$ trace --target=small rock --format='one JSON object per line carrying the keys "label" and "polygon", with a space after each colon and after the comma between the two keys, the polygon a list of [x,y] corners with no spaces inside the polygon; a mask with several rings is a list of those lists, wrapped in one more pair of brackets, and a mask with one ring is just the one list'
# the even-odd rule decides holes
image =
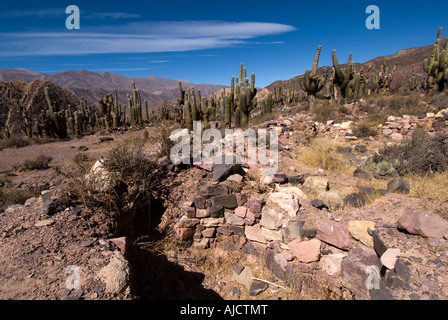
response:
{"label": "small rock", "polygon": [[352,207],[358,208],[363,207],[366,203],[366,199],[364,195],[360,193],[352,193],[344,198],[344,204],[348,205]]}
{"label": "small rock", "polygon": [[114,256],[108,265],[103,268],[99,271],[98,275],[102,281],[106,284],[106,292],[116,294],[123,292],[127,288],[129,281],[129,264],[122,254],[117,251],[116,250]]}
{"label": "small rock", "polygon": [[196,218],[205,218],[210,217],[210,213],[209,209],[197,209],[196,212]]}
{"label": "small rock", "polygon": [[308,263],[318,261],[320,257],[320,251],[321,241],[317,239],[313,239],[308,241],[301,241],[300,238],[289,243],[288,246],[290,250],[296,257],[300,262]]}
{"label": "small rock", "polygon": [[39,221],[35,223],[35,226],[38,227],[49,226],[53,224],[54,224],[54,220],[52,219],[48,219],[40,221]]}
{"label": "small rock", "polygon": [[340,124],[339,128],[344,129],[349,129],[352,123],[352,121],[346,121],[348,122],[344,122]]}
{"label": "small rock", "polygon": [[117,238],[109,239],[109,241],[115,244],[120,250],[123,255],[125,254],[126,244],[126,237],[121,237]]}
{"label": "small rock", "polygon": [[196,218],[189,218],[185,216],[183,216],[179,219],[178,224],[178,226],[181,228],[193,228],[201,222],[201,220]]}
{"label": "small rock", "polygon": [[229,212],[225,212],[224,214],[227,223],[232,226],[244,226],[244,219],[236,215]]}
{"label": "small rock", "polygon": [[176,231],[177,239],[182,242],[182,241],[186,241],[190,239],[194,236],[195,232],[195,229],[193,228],[178,228]]}
{"label": "small rock", "polygon": [[308,173],[304,174],[296,175],[289,175],[288,178],[288,183],[292,183],[293,184],[295,183],[304,184],[305,180],[311,175]]}
{"label": "small rock", "polygon": [[292,237],[299,237],[303,236],[303,229],[304,221],[295,221],[297,222],[290,223],[285,229],[285,236],[287,237],[291,236]]}
{"label": "small rock", "polygon": [[234,271],[236,270],[233,271],[233,280],[244,285],[246,288],[250,288],[253,282],[253,275],[252,271],[250,267],[243,267],[245,268],[238,273]]}
{"label": "small rock", "polygon": [[331,276],[336,276],[340,274],[341,268],[342,259],[347,256],[344,254],[341,253],[337,254],[331,254],[322,256],[319,262],[319,264],[325,272],[326,272]]}
{"label": "small rock", "polygon": [[315,226],[316,228],[317,238],[329,244],[339,248],[343,250],[350,250],[353,246],[349,232],[347,226],[329,220],[324,218],[316,220]]}
{"label": "small rock", "polygon": [[278,230],[282,225],[282,215],[274,210],[267,207],[264,207],[262,211],[261,216],[260,225],[266,228],[273,230]]}
{"label": "small rock", "polygon": [[251,241],[255,241],[261,243],[266,243],[266,240],[262,232],[261,228],[259,224],[252,226],[246,226],[245,229],[245,235],[247,239]]}
{"label": "small rock", "polygon": [[206,199],[202,196],[199,196],[195,198],[193,202],[196,209],[206,209],[207,207],[206,203]]}
{"label": "small rock", "polygon": [[388,248],[383,254],[380,259],[382,264],[383,265],[389,269],[394,269],[396,260],[397,260],[397,256],[400,254],[400,250],[396,248]]}
{"label": "small rock", "polygon": [[216,232],[216,228],[207,228],[202,231],[202,236],[206,238],[212,238],[214,237]]}
{"label": "small rock", "polygon": [[222,234],[227,235],[225,236],[229,236],[233,234],[233,229],[228,225],[223,225],[225,226],[221,226],[216,229],[216,232]]}
{"label": "small rock", "polygon": [[318,198],[319,199],[321,200],[331,208],[333,209],[337,209],[342,207],[344,203],[342,198],[341,198],[337,192],[330,191],[327,191],[319,193]]}
{"label": "small rock", "polygon": [[81,242],[80,246],[83,247],[88,247],[92,245],[96,242],[96,239],[91,239],[89,240],[85,240]]}
{"label": "small rock", "polygon": [[260,294],[266,290],[269,286],[267,283],[263,282],[258,282],[253,284],[252,284],[249,291],[249,295],[252,296],[256,296]]}
{"label": "small rock", "polygon": [[373,239],[373,243],[374,249],[378,256],[379,257],[381,257],[386,250],[388,249],[387,247],[381,239],[378,232],[374,230],[368,229],[369,236],[370,235],[371,235]]}
{"label": "small rock", "polygon": [[317,192],[328,191],[329,189],[329,184],[328,179],[327,179],[323,177],[317,177],[309,176],[305,181],[304,186],[309,188]]}
{"label": "small rock", "polygon": [[329,208],[323,201],[319,199],[316,199],[311,201],[312,206],[316,208],[321,210],[325,208],[325,209],[329,209]]}
{"label": "small rock", "polygon": [[371,177],[369,173],[365,171],[360,168],[354,169],[353,176],[360,179],[370,180],[371,178]]}
{"label": "small rock", "polygon": [[388,183],[387,187],[387,191],[389,192],[396,193],[409,194],[410,192],[410,187],[409,183],[404,180],[397,178],[395,178]]}
{"label": "small rock", "polygon": [[221,206],[217,206],[219,205],[212,204],[209,210],[210,216],[214,218],[220,218],[224,216],[224,208]]}
{"label": "small rock", "polygon": [[211,198],[212,204],[216,205],[229,209],[234,209],[238,207],[238,203],[237,202],[234,194],[229,194],[231,195],[217,196]]}
{"label": "small rock", "polygon": [[363,221],[353,220],[348,222],[348,228],[350,235],[354,238],[367,246],[372,247],[373,247],[373,240],[372,236],[368,233],[367,229],[372,229],[372,231],[375,227],[375,222],[371,221]]}
{"label": "small rock", "polygon": [[220,184],[216,184],[216,185],[203,186],[199,187],[199,194],[202,196],[207,197],[218,196],[227,195],[229,192],[228,187],[224,185]]}
{"label": "small rock", "polygon": [[272,230],[262,227],[261,229],[262,233],[266,240],[271,241],[282,241],[282,234],[278,231]]}
{"label": "small rock", "polygon": [[354,150],[360,153],[366,153],[367,151],[367,147],[368,146],[359,144],[357,145],[356,145],[354,149],[356,149]]}
{"label": "small rock", "polygon": [[247,209],[248,208],[240,206],[235,209],[235,215],[237,215],[239,217],[244,218],[246,217]]}

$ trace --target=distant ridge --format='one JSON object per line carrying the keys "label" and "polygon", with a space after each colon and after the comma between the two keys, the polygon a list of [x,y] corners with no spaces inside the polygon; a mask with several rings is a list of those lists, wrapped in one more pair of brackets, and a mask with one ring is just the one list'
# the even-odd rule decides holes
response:
{"label": "distant ridge", "polygon": [[97,73],[85,70],[69,71],[62,72],[52,75],[33,71],[25,69],[4,69],[0,71],[0,82],[8,82],[12,80],[29,81],[37,80],[48,81],[72,92],[80,97],[84,97],[90,103],[96,105],[99,98],[103,98],[104,94],[112,93],[115,88],[118,92],[119,102],[127,105],[126,94],[131,93],[132,86],[132,82],[135,82],[136,86],[140,91],[143,100],[148,100],[150,104],[158,104],[164,101],[173,102],[179,97],[178,82],[181,81],[184,90],[191,88],[201,91],[202,96],[207,96],[214,92],[223,88],[223,85],[195,84],[186,80],[167,79],[151,76],[143,78],[133,77],[126,77],[118,74],[105,72]]}

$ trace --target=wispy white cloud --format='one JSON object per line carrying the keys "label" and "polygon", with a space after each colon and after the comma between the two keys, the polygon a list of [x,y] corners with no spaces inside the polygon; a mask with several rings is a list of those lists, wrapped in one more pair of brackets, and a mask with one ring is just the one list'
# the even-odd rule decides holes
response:
{"label": "wispy white cloud", "polygon": [[127,19],[138,18],[141,16],[138,14],[123,13],[117,12],[95,12],[91,13],[87,13],[82,15],[82,18],[91,19],[108,19],[106,18],[115,19]]}
{"label": "wispy white cloud", "polygon": [[0,12],[0,17],[3,18],[13,18],[30,17],[34,17],[45,18],[61,16],[65,15],[65,8],[48,8],[50,9],[32,10],[26,10],[8,11]]}
{"label": "wispy white cloud", "polygon": [[[37,10],[21,10],[0,12],[0,17],[5,18],[19,18],[26,17],[51,18],[58,17],[66,15],[66,7],[61,7],[59,8],[52,8]],[[141,16],[139,14],[119,12],[90,12],[81,10],[81,19],[127,19],[138,18]]]}
{"label": "wispy white cloud", "polygon": [[155,64],[167,63],[170,61],[168,60],[154,60],[152,61],[147,61],[148,63]]}
{"label": "wispy white cloud", "polygon": [[51,33],[47,32],[35,33],[0,33],[0,41],[6,45],[0,47],[0,56],[39,56],[122,53],[180,52],[208,49],[221,48],[251,43],[249,40],[269,35],[276,35],[296,30],[293,26],[281,24],[257,22],[194,21],[182,21],[178,22],[154,22],[132,23],[117,27],[98,27],[84,28],[79,32],[69,32]]}

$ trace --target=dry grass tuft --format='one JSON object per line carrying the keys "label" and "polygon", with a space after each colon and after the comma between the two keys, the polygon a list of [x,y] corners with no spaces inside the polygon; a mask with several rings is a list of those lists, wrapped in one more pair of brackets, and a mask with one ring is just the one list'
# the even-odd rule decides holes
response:
{"label": "dry grass tuft", "polygon": [[314,167],[346,174],[352,174],[353,170],[353,166],[343,159],[341,155],[337,151],[337,144],[329,139],[321,138],[317,138],[312,140],[309,147],[303,149],[302,153],[299,156],[299,160],[308,165]]}

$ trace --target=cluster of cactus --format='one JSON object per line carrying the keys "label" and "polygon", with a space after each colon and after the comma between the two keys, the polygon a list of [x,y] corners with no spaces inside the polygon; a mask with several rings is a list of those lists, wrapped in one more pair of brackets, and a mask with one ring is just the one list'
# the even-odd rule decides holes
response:
{"label": "cluster of cactus", "polygon": [[296,92],[295,89],[295,82],[290,80],[289,85],[289,89],[286,88],[286,82],[283,82],[277,86],[278,85],[274,85],[273,90],[273,102],[275,105],[279,105],[279,104],[283,105],[287,104],[296,103],[300,101],[301,97],[301,95]]}
{"label": "cluster of cactus", "polygon": [[433,50],[429,59],[425,59],[423,64],[423,68],[427,75],[426,87],[428,91],[431,91],[436,84],[439,91],[443,91],[448,83],[448,67],[447,63],[448,57],[448,41],[447,41],[444,49],[440,53],[440,42],[443,28],[441,26],[438,31],[436,40],[433,46]]}
{"label": "cluster of cactus", "polygon": [[306,92],[308,97],[312,99],[321,94],[322,89],[323,89],[326,82],[328,75],[327,71],[325,76],[317,76],[318,64],[319,60],[321,51],[321,47],[319,44],[311,70],[311,72],[308,68],[305,72],[304,79],[300,81],[300,85],[303,91]]}
{"label": "cluster of cactus", "polygon": [[80,110],[72,113],[71,107],[69,105],[67,109],[58,110],[58,109],[51,98],[49,87],[45,87],[44,91],[47,104],[47,108],[44,108],[38,118],[34,123],[31,117],[30,111],[23,107],[20,108],[20,112],[22,117],[22,130],[28,137],[32,137],[34,135],[41,137],[55,138],[64,139],[68,137],[68,132],[70,129],[72,133],[78,135],[89,130],[94,128],[96,123],[96,119],[91,111],[90,106],[88,107],[85,99],[81,99],[81,105],[78,109]]}
{"label": "cluster of cactus", "polygon": [[[350,53],[348,61],[344,70],[340,66],[337,59],[337,53],[335,48],[332,52],[332,56],[334,73],[333,85],[334,99],[337,100],[342,97],[343,98],[347,97],[350,92],[353,94],[360,93],[356,90],[359,86],[357,81],[351,81],[355,79],[355,67],[353,62],[352,64],[352,53]],[[359,82],[360,80],[360,74],[359,76]]]}
{"label": "cluster of cactus", "polygon": [[93,115],[90,106],[87,106],[87,101],[83,98],[79,107],[77,111],[72,112],[71,106],[68,106],[68,108],[65,112],[65,116],[67,120],[67,124],[72,133],[78,136],[89,131],[90,130],[94,130],[97,122],[97,117]]}
{"label": "cluster of cactus", "polygon": [[132,82],[132,97],[131,95],[127,95],[128,106],[130,114],[130,118],[132,126],[142,127],[144,122],[143,121],[142,102],[140,94],[140,92],[136,87],[134,82]]}
{"label": "cluster of cactus", "polygon": [[53,103],[51,99],[49,87],[45,87],[45,94],[48,106],[48,110],[46,112],[47,123],[51,124],[51,130],[56,137],[60,139],[64,139],[68,137],[67,128],[67,120],[65,116],[65,111],[61,110],[60,112],[57,108]]}
{"label": "cluster of cactus", "polygon": [[191,131],[193,128],[193,121],[203,121],[205,130],[211,127],[210,121],[217,118],[217,113],[219,113],[219,119],[221,119],[221,128],[231,128],[233,126],[238,127],[247,125],[250,117],[250,113],[257,108],[257,101],[256,97],[257,91],[255,87],[255,74],[251,73],[251,81],[247,77],[247,72],[242,63],[240,69],[240,78],[231,77],[231,91],[226,93],[226,88],[223,88],[220,98],[214,95],[209,99],[201,96],[200,90],[188,89],[186,93],[182,88],[182,85],[179,81],[179,97],[176,101],[176,107],[174,111],[174,120],[180,122]]}
{"label": "cluster of cactus", "polygon": [[383,94],[387,92],[390,92],[391,88],[391,84],[394,78],[398,65],[398,63],[395,64],[391,73],[389,75],[388,71],[388,67],[385,59],[382,64],[381,69],[372,74],[372,88],[373,88],[379,92],[377,93]]}
{"label": "cluster of cactus", "polygon": [[110,94],[105,94],[103,99],[98,99],[99,106],[103,116],[100,120],[100,124],[102,128],[108,131],[122,127],[127,125],[126,120],[126,109],[122,105],[118,103],[117,91],[115,89],[114,94],[115,98]]}
{"label": "cluster of cactus", "polygon": [[238,78],[236,78],[236,82],[234,84],[234,76],[231,80],[231,91],[230,95],[225,102],[225,121],[224,123],[226,127],[231,127],[231,115],[234,114],[234,123],[235,127],[247,126],[250,117],[250,113],[257,108],[258,103],[256,98],[257,90],[255,87],[255,73],[251,73],[251,82],[247,77],[247,71],[241,62],[240,69],[240,83],[238,83]]}
{"label": "cluster of cactus", "polygon": [[183,91],[181,84],[179,81],[179,90],[180,96],[178,100],[178,104],[174,111],[174,120],[184,122],[189,131],[193,131],[193,121],[203,121],[205,129],[211,129],[210,120],[213,113],[212,108],[214,105],[212,98],[212,103],[209,103],[208,98],[202,97],[200,89],[196,91],[192,88],[188,89],[187,92]]}
{"label": "cluster of cactus", "polygon": [[[352,53],[350,53],[349,60],[344,69],[340,68],[337,58],[336,50],[334,48],[332,55],[334,74],[334,79],[331,79],[332,85],[332,98],[338,100],[341,98],[357,98],[362,92],[365,96],[374,93],[381,93],[383,94],[392,90],[391,85],[399,64],[395,64],[391,73],[388,72],[389,67],[384,59],[380,70],[376,70],[369,78],[370,65],[365,75],[363,68],[357,73],[355,65],[352,61]],[[397,85],[399,89],[401,82],[400,82]]]}

